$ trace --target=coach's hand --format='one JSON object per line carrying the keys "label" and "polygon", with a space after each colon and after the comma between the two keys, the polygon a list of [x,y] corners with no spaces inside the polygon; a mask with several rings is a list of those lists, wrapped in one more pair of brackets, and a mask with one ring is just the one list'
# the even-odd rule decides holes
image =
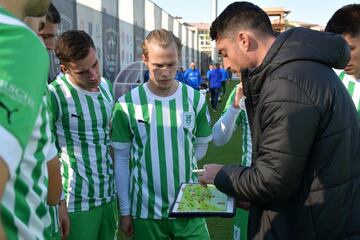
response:
{"label": "coach's hand", "polygon": [[130,236],[132,236],[133,232],[133,228],[132,217],[129,215],[125,215],[127,216],[121,216],[120,222],[121,226],[121,231],[124,232],[125,235],[129,237]]}
{"label": "coach's hand", "polygon": [[216,176],[219,171],[223,166],[224,165],[216,164],[207,164],[203,166],[204,170],[203,172],[199,172],[199,183],[205,186],[208,184],[214,184],[214,180]]}

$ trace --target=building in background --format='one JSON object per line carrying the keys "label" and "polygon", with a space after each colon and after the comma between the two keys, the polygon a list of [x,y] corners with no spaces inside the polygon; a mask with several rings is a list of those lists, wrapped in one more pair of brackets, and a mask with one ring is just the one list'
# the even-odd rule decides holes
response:
{"label": "building in background", "polygon": [[[191,22],[187,23],[183,23],[198,37],[200,57],[201,56],[199,65],[201,65],[202,75],[205,75],[207,68],[211,62],[211,40],[209,35],[210,29],[210,23],[202,23]],[[282,7],[276,7],[272,8],[262,8],[268,15],[271,21],[274,31],[282,32],[290,28],[295,27],[302,27],[309,28],[315,30],[321,31],[325,28],[316,24],[308,23],[297,21],[289,21],[285,18],[292,12]],[[219,55],[218,62],[222,61]]]}
{"label": "building in background", "polygon": [[60,30],[63,31],[74,29],[83,30],[89,34],[94,41],[101,66],[102,75],[113,81],[121,70],[133,63],[141,60],[142,48],[142,44],[145,37],[151,30],[158,28],[163,28],[173,32],[181,41],[183,45],[183,49],[181,62],[181,66],[186,67],[193,61],[197,62],[201,67],[201,60],[197,33],[193,32],[186,24],[180,22],[178,18],[172,16],[155,4],[150,0],[53,0],[53,2],[61,14],[61,23]]}
{"label": "building in background", "polygon": [[293,27],[302,27],[314,30],[320,31],[324,31],[324,26],[323,26],[316,24],[310,23],[299,21],[286,21],[286,29],[289,29]]}
{"label": "building in background", "polygon": [[286,30],[286,19],[285,19],[290,12],[289,10],[286,10],[282,7],[276,7],[272,8],[263,8],[263,9],[268,15],[270,19],[272,24],[273,30],[278,32],[282,32]]}
{"label": "building in background", "polygon": [[200,66],[202,76],[206,75],[207,68],[211,62],[211,58],[212,50],[210,35],[210,24],[208,23],[185,23],[188,27],[198,38],[199,49],[200,55],[200,59],[198,62],[198,66]]}

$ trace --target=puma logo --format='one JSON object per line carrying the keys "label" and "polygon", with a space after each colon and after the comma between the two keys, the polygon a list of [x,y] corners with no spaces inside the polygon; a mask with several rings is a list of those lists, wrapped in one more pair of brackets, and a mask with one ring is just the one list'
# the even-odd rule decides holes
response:
{"label": "puma logo", "polygon": [[80,116],[72,113],[71,116],[72,117],[78,118],[78,119],[82,121],[83,119],[82,120],[82,115],[80,115]]}
{"label": "puma logo", "polygon": [[2,107],[7,113],[7,115],[8,123],[11,124],[11,116],[13,113],[18,111],[18,109],[15,109],[11,111],[4,103],[0,101],[0,107]]}
{"label": "puma logo", "polygon": [[136,120],[140,123],[142,123],[148,126],[149,126],[149,123],[146,121],[140,119]]}

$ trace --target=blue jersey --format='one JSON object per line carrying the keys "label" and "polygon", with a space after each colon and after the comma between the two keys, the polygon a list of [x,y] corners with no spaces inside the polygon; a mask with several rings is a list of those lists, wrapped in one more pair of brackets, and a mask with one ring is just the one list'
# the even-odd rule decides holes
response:
{"label": "blue jersey", "polygon": [[186,83],[185,79],[184,78],[184,71],[180,72],[181,71],[177,71],[176,74],[175,79],[179,81],[180,82]]}
{"label": "blue jersey", "polygon": [[212,89],[221,88],[221,83],[223,74],[222,73],[221,69],[213,69],[209,74],[209,88]]}
{"label": "blue jersey", "polygon": [[192,70],[190,67],[184,74],[184,79],[189,86],[193,87],[193,88],[198,90],[200,89],[200,85],[202,81],[201,75],[199,70],[197,69]]}
{"label": "blue jersey", "polygon": [[221,80],[222,82],[227,81],[228,77],[228,72],[223,68],[220,69],[222,74],[222,79]]}
{"label": "blue jersey", "polygon": [[213,71],[209,69],[207,72],[207,78],[209,81],[210,72]]}

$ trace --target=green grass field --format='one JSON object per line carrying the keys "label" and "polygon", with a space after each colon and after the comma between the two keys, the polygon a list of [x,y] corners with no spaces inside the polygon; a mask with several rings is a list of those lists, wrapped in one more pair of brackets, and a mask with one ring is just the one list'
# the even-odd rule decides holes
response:
{"label": "green grass field", "polygon": [[[209,145],[208,151],[204,159],[199,162],[199,168],[206,164],[210,163],[229,164],[236,164],[240,163],[241,156],[242,152],[241,131],[239,130],[234,133],[234,134],[230,141],[224,146],[220,147],[215,147],[211,142]],[[209,229],[211,240],[231,240],[233,235],[233,231],[232,227],[233,221],[232,219],[224,218],[207,218],[208,229]],[[227,100],[228,96],[232,90],[239,81],[230,81],[230,83],[226,85],[226,94],[221,97],[221,101],[217,108],[217,113],[210,110],[211,120],[213,124],[218,120],[224,107]],[[127,240],[131,239],[126,237],[121,233],[120,234],[119,239]],[[210,94],[208,94],[207,97],[208,106],[210,106],[209,98]]]}
{"label": "green grass field", "polygon": [[[241,131],[240,129],[235,132],[233,136],[227,144],[221,147],[217,147],[210,143],[206,157],[199,162],[199,167],[205,164],[211,163],[228,164],[236,164],[240,163],[241,156],[242,152]],[[208,227],[210,234],[212,240],[231,240],[233,235],[231,234],[233,233],[232,224],[233,220],[224,218],[208,218],[207,221]],[[221,101],[217,108],[217,112],[213,112],[210,110],[211,119],[213,124],[218,120],[224,107],[227,100],[228,96],[233,88],[234,88],[238,81],[230,81],[230,83],[226,85],[226,94],[221,97]],[[208,101],[208,106],[211,106],[210,102]],[[207,96],[207,100],[209,101],[209,96]]]}

